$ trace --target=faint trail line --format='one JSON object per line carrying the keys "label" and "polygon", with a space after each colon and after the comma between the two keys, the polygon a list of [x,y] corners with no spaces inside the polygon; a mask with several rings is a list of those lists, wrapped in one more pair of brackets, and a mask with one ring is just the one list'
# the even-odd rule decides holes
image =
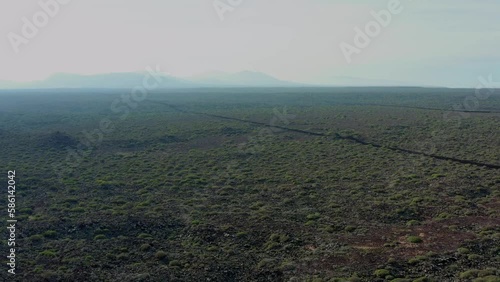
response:
{"label": "faint trail line", "polygon": [[[488,114],[499,113],[500,113],[500,111],[484,110],[464,110],[448,109],[432,108],[416,106],[396,105],[379,104],[369,103],[339,103],[337,105],[356,106],[376,106],[383,107],[404,108],[414,109],[425,110],[435,111],[452,112],[474,113]],[[336,104],[330,104],[332,105],[336,105]]]}
{"label": "faint trail line", "polygon": [[[407,149],[397,147],[387,146],[372,142],[362,140],[353,136],[343,136],[337,133],[333,133],[334,139],[350,141],[358,144],[375,147],[408,154],[424,156],[436,159],[456,162],[462,164],[466,164],[489,168],[490,169],[500,169],[500,165],[484,163],[470,160],[465,160],[456,158],[424,153]],[[200,112],[181,109],[178,106],[159,101],[145,100],[148,102],[155,104],[160,104],[168,106],[176,111],[184,113],[201,115],[220,119],[236,121],[260,126],[276,128],[291,132],[295,132],[309,135],[326,137],[330,137],[332,135],[323,133],[297,129],[280,126],[274,126],[264,123],[236,118],[211,114]]]}
{"label": "faint trail line", "polygon": [[425,156],[437,159],[457,162],[463,164],[467,164],[485,167],[493,169],[500,169],[500,165],[484,163],[469,160],[457,159],[457,158],[441,156],[433,154],[429,154],[421,152],[406,149],[397,147],[385,146],[376,143],[368,142],[359,139],[352,136],[346,136],[341,138],[343,139],[350,140],[360,144],[366,145],[370,145],[379,148],[383,148],[391,150],[396,151],[402,152],[410,154]]}
{"label": "faint trail line", "polygon": [[180,112],[187,113],[202,115],[221,119],[230,120],[247,123],[262,126],[274,128],[278,128],[283,130],[295,132],[312,135],[319,136],[327,136],[326,134],[291,128],[273,125],[268,124],[254,121],[235,118],[200,112],[193,111],[189,111],[178,108],[178,106],[173,105],[166,103],[147,100],[150,102],[161,104],[168,106],[175,110]]}

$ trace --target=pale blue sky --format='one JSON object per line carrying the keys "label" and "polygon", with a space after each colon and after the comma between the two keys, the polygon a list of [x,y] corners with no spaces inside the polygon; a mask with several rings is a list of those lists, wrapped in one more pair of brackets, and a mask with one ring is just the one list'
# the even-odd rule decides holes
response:
{"label": "pale blue sky", "polygon": [[213,7],[213,0],[74,0],[60,7],[60,11],[27,43],[19,46],[19,53],[15,53],[8,38],[10,31],[21,35],[22,17],[30,19],[41,9],[37,1],[23,1],[5,0],[0,3],[0,80],[31,80],[42,79],[54,73],[63,72],[86,74],[143,70],[145,66],[159,64],[166,72],[183,77],[214,70],[233,72],[244,70],[254,70],[264,72],[281,79],[309,83],[337,83],[340,77],[352,77],[427,85],[462,87],[475,87],[478,77],[492,74],[496,81],[500,81],[500,0],[473,0],[401,0],[403,11],[393,17],[391,23],[359,54],[354,55],[352,63],[347,63],[339,47],[340,42],[353,43],[355,26],[362,28],[373,19],[370,12],[385,9],[390,0],[349,1],[343,0],[245,0],[221,21]]}

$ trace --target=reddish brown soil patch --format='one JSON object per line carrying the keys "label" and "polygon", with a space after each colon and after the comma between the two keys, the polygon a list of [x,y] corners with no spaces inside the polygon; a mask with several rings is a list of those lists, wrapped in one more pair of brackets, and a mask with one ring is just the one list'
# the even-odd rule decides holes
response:
{"label": "reddish brown soil patch", "polygon": [[[366,267],[374,267],[387,262],[389,258],[404,260],[430,252],[441,253],[450,251],[454,251],[461,246],[465,241],[477,238],[477,232],[482,229],[491,226],[500,226],[500,219],[494,218],[473,216],[434,221],[428,221],[419,226],[409,227],[375,227],[365,234],[361,235],[351,234],[338,236],[338,241],[349,244],[353,249],[349,254],[343,255],[333,255],[313,263],[323,269],[330,269],[334,264],[336,267],[357,265],[361,268]],[[407,236],[418,236],[422,239],[422,243],[410,243]]]}

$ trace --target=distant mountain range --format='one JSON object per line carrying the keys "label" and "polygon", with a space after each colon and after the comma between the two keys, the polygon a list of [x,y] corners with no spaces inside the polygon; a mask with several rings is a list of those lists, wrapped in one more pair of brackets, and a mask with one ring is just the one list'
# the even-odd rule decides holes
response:
{"label": "distant mountain range", "polygon": [[[375,79],[371,79],[351,77],[333,76],[328,79],[332,83],[324,84],[307,84],[280,80],[270,75],[261,72],[251,71],[243,71],[235,73],[230,73],[218,71],[213,71],[189,77],[180,78],[165,73],[161,73],[161,82],[157,87],[161,89],[166,88],[194,88],[217,87],[396,87],[438,87],[440,86],[420,85],[413,83]],[[22,82],[0,81],[0,89],[43,89],[66,88],[83,89],[87,88],[116,89],[130,89],[143,84],[143,80],[148,72],[126,72],[122,73],[114,73],[90,75],[85,75],[61,73],[55,74],[44,80],[28,82]],[[151,79],[151,83],[156,82]]]}
{"label": "distant mountain range", "polygon": [[236,73],[229,73],[217,71],[209,72],[187,78],[191,81],[208,86],[249,86],[272,87],[282,87],[303,86],[307,86],[304,84],[290,82],[277,79],[269,75],[260,72],[250,71],[244,71]]}
{"label": "distant mountain range", "polygon": [[[68,74],[64,73],[56,74],[44,80],[29,82],[22,82],[0,81],[0,89],[37,89],[60,88],[131,88],[142,85],[143,79],[148,73],[134,72],[128,73],[115,73],[91,75]],[[161,82],[157,88],[187,88],[210,87],[283,87],[306,86],[298,83],[283,81],[263,73],[250,71],[244,71],[236,73],[212,72],[186,78],[180,78],[165,74],[161,74]],[[152,78],[151,83],[156,82]]]}
{"label": "distant mountain range", "polygon": [[334,85],[340,87],[420,87],[441,88],[441,86],[429,85],[420,85],[413,82],[396,81],[392,80],[374,79],[353,77],[343,76],[334,76],[329,79],[331,82],[330,84],[324,86],[330,86]]}

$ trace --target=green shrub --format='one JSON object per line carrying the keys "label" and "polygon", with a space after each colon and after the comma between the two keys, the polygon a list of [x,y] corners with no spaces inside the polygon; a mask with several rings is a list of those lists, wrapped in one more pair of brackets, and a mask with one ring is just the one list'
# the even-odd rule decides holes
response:
{"label": "green shrub", "polygon": [[421,238],[418,236],[408,236],[407,239],[408,242],[413,243],[421,243],[423,242],[422,238]]}
{"label": "green shrub", "polygon": [[278,242],[280,237],[280,235],[275,233],[274,233],[270,235],[269,240],[271,241]]}
{"label": "green shrub", "polygon": [[70,212],[81,213],[85,212],[85,209],[82,207],[76,207],[71,209],[70,208]]}
{"label": "green shrub", "polygon": [[417,256],[413,258],[412,258],[407,262],[410,264],[416,264],[422,261],[425,261],[427,258],[424,256]]}
{"label": "green shrub", "polygon": [[320,216],[321,218],[320,213],[314,213],[312,214],[308,214],[307,217],[308,220],[316,220],[320,218]]}
{"label": "green shrub", "polygon": [[240,238],[245,237],[248,235],[248,232],[242,231],[243,232],[238,232],[236,235],[236,237]]}
{"label": "green shrub", "polygon": [[56,255],[56,254],[55,250],[46,250],[39,253],[39,254],[46,257],[55,257]]}
{"label": "green shrub", "polygon": [[463,279],[469,279],[476,278],[479,271],[474,269],[470,270],[468,270],[464,272],[460,273],[459,277]]}
{"label": "green shrub", "polygon": [[140,246],[140,250],[142,251],[146,251],[150,249],[151,247],[151,245],[149,244],[143,244]]}
{"label": "green shrub", "polygon": [[212,251],[217,251],[218,249],[218,247],[216,246],[209,246],[208,248],[207,246],[207,251],[214,252]]}
{"label": "green shrub", "polygon": [[473,282],[500,282],[500,278],[499,276],[495,276],[491,275],[491,276],[482,277],[474,279]]}
{"label": "green shrub", "polygon": [[123,253],[119,254],[116,256],[116,259],[124,261],[128,259],[129,256],[127,255],[129,254]]}
{"label": "green shrub", "polygon": [[413,226],[420,225],[420,222],[417,220],[411,220],[407,222],[406,225],[409,226]]}
{"label": "green shrub", "polygon": [[467,256],[468,260],[477,260],[481,258],[481,256],[477,254],[470,254]]}
{"label": "green shrub", "polygon": [[150,235],[145,233],[142,233],[138,235],[137,238],[146,239],[152,239],[154,238]]}
{"label": "green shrub", "polygon": [[29,237],[31,241],[32,240],[34,242],[39,242],[43,240],[44,236],[43,236],[39,234],[35,234],[37,235],[33,235]]}
{"label": "green shrub", "polygon": [[280,244],[276,242],[269,242],[267,243],[266,244],[266,250],[278,249],[280,246]]}
{"label": "green shrub", "polygon": [[291,271],[295,270],[296,267],[294,263],[292,262],[285,261],[280,265],[279,269],[283,271]]}
{"label": "green shrub", "polygon": [[268,258],[264,258],[257,264],[257,268],[259,269],[264,268],[271,268],[275,261],[274,259]]}
{"label": "green shrub", "polygon": [[347,226],[343,229],[347,232],[352,232],[357,229],[356,228],[355,226],[354,226],[349,225]]}
{"label": "green shrub", "polygon": [[171,262],[170,260],[169,266],[172,267],[181,267],[182,265],[182,263],[180,261],[176,260],[172,260]]}
{"label": "green shrub", "polygon": [[164,260],[167,256],[168,254],[166,252],[162,251],[159,251],[155,253],[155,258],[159,260]]}
{"label": "green shrub", "polygon": [[98,234],[100,235],[96,235],[94,238],[94,240],[99,240],[106,239],[106,236],[103,234]]}
{"label": "green shrub", "polygon": [[479,270],[478,275],[478,277],[483,277],[495,275],[497,274],[496,271],[497,273],[496,269],[492,268],[485,268],[487,269]]}
{"label": "green shrub", "polygon": [[389,275],[390,275],[390,271],[385,269],[378,269],[376,270],[375,270],[374,274],[376,277],[383,278]]}
{"label": "green shrub", "polygon": [[53,230],[48,230],[44,232],[43,235],[44,237],[51,238],[55,238],[57,236],[57,232]]}
{"label": "green shrub", "polygon": [[440,219],[444,219],[451,218],[452,216],[451,214],[444,212],[442,213],[441,213],[435,218],[439,220]]}

